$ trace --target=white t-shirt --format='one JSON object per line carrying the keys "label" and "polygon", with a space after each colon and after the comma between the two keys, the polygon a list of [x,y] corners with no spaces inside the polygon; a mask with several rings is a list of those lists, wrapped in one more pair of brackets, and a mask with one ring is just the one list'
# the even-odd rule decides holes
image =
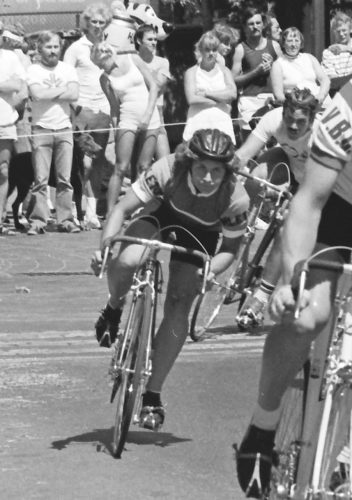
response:
{"label": "white t-shirt", "polygon": [[[146,62],[144,61],[151,73],[154,79],[158,82],[158,77],[165,77],[169,79],[171,78],[168,59],[158,56],[154,56],[151,62]],[[163,107],[163,96],[164,92],[163,89],[158,98],[156,103],[158,107]]]}
{"label": "white t-shirt", "polygon": [[[13,77],[19,78],[24,81],[26,80],[26,73],[17,55],[13,51],[5,49],[0,49],[0,82],[4,82]],[[16,92],[11,93],[1,94],[0,99],[0,127],[12,125],[17,121],[18,114],[12,103],[13,101],[13,97]]]}
{"label": "white t-shirt", "polygon": [[[58,130],[64,128],[71,127],[70,112],[70,103],[67,101],[39,100],[32,100],[32,125],[39,126],[48,129]],[[43,87],[61,87],[73,82],[78,82],[78,78],[76,70],[69,64],[59,61],[55,67],[48,67],[38,63],[32,64],[27,71],[27,82],[29,87],[34,84],[38,84]]]}
{"label": "white t-shirt", "polygon": [[[303,179],[305,170],[305,163],[307,159],[311,145],[312,129],[310,129],[301,137],[297,139],[290,139],[287,135],[286,127],[283,121],[283,108],[281,107],[270,111],[263,116],[252,133],[260,140],[266,143],[273,137],[277,140],[279,144],[288,156],[290,161],[290,168],[297,182],[301,183]],[[318,122],[315,120],[312,128],[315,129]]]}
{"label": "white t-shirt", "polygon": [[103,71],[103,70],[93,63],[90,58],[92,44],[85,35],[84,35],[67,49],[64,56],[64,62],[69,64],[76,69],[80,85],[79,94],[79,98],[76,104],[90,109],[96,112],[101,111],[109,115],[110,111],[110,107],[107,99],[101,87],[99,79]]}

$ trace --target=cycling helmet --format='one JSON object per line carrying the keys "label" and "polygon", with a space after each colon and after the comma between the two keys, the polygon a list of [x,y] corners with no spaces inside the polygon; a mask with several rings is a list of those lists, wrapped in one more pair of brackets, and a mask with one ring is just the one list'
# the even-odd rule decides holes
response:
{"label": "cycling helmet", "polygon": [[200,129],[195,132],[189,142],[189,148],[191,152],[200,157],[207,158],[226,163],[231,161],[234,157],[235,151],[234,145],[230,136],[223,132],[217,129]]}
{"label": "cycling helmet", "polygon": [[310,90],[306,88],[301,88],[295,87],[290,92],[285,95],[285,100],[283,104],[284,109],[288,107],[294,109],[302,109],[308,111],[313,118],[318,110],[319,103]]}

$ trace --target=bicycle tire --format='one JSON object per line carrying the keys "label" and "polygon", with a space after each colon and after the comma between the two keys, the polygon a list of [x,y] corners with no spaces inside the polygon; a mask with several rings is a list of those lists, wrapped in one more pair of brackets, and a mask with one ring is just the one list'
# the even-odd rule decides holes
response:
{"label": "bicycle tire", "polygon": [[309,367],[306,365],[298,374],[295,379],[285,393],[281,405],[281,411],[279,423],[275,436],[274,459],[272,470],[269,500],[290,499],[292,495],[295,484],[297,466],[299,455],[299,444],[302,431]]}
{"label": "bicycle tire", "polygon": [[[200,294],[195,300],[191,315],[189,334],[192,340],[196,342],[203,340],[212,336],[212,334],[207,332],[218,316],[224,303],[224,300],[227,294],[227,290],[221,286],[215,285],[212,289],[206,291],[204,295]],[[239,261],[237,258],[235,268],[231,267],[219,276],[218,281],[226,287],[231,286],[234,282],[238,269]]]}
{"label": "bicycle tire", "polygon": [[136,350],[138,346],[138,336],[143,317],[144,294],[141,294],[132,304],[132,310],[126,327],[127,335],[126,353],[124,353],[124,360],[121,369],[119,384],[114,399],[116,403],[116,411],[113,432],[112,451],[114,458],[120,458],[123,451],[132,417],[132,413],[130,410],[131,404],[131,398],[133,395],[133,386],[134,372],[136,360]]}
{"label": "bicycle tire", "polygon": [[[326,430],[323,428],[324,443],[321,458],[316,455],[316,460],[320,461],[319,465],[320,471],[318,482],[318,493],[328,494],[332,497],[335,493],[337,498],[342,498],[351,499],[352,495],[349,489],[350,467],[350,434],[352,403],[352,392],[349,383],[339,383],[330,388],[332,392],[331,405]],[[343,466],[344,476],[341,472]],[[346,491],[346,496],[342,495]],[[344,463],[347,462],[348,466]]]}

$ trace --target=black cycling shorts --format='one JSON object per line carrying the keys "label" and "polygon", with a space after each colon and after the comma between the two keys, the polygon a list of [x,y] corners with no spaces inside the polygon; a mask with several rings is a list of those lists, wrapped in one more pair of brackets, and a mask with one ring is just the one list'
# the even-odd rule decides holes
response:
{"label": "black cycling shorts", "polygon": [[[204,251],[202,244],[209,255],[213,256],[216,250],[219,238],[219,232],[200,228],[189,224],[185,224],[171,208],[165,204],[163,204],[149,215],[143,215],[143,219],[147,220],[153,224],[158,231],[158,222],[161,230],[161,237],[163,241],[167,240],[172,232],[176,237],[173,244],[196,250]],[[199,267],[203,267],[203,261],[200,257],[173,252],[171,255],[171,260],[191,263]],[[187,232],[187,230],[199,240],[201,245]],[[180,227],[173,227],[175,226],[182,226]]]}
{"label": "black cycling shorts", "polygon": [[[318,230],[317,242],[329,246],[335,246],[340,245],[352,247],[352,205],[333,192],[329,198],[322,211],[321,219]],[[351,253],[346,250],[340,250],[339,253],[345,262],[349,262]]]}

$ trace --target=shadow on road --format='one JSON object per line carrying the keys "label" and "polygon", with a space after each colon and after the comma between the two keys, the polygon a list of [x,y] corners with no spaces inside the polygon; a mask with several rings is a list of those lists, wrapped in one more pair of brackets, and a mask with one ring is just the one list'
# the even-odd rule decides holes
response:
{"label": "shadow on road", "polygon": [[[91,443],[96,445],[98,451],[109,451],[112,455],[112,448],[111,444],[113,429],[96,429],[90,432],[68,437],[64,439],[51,442],[51,448],[60,451],[68,447],[72,443]],[[127,443],[131,443],[139,445],[152,445],[162,447],[166,447],[173,444],[191,441],[193,439],[179,437],[175,436],[171,433],[163,432],[141,431],[130,431],[127,438]]]}

